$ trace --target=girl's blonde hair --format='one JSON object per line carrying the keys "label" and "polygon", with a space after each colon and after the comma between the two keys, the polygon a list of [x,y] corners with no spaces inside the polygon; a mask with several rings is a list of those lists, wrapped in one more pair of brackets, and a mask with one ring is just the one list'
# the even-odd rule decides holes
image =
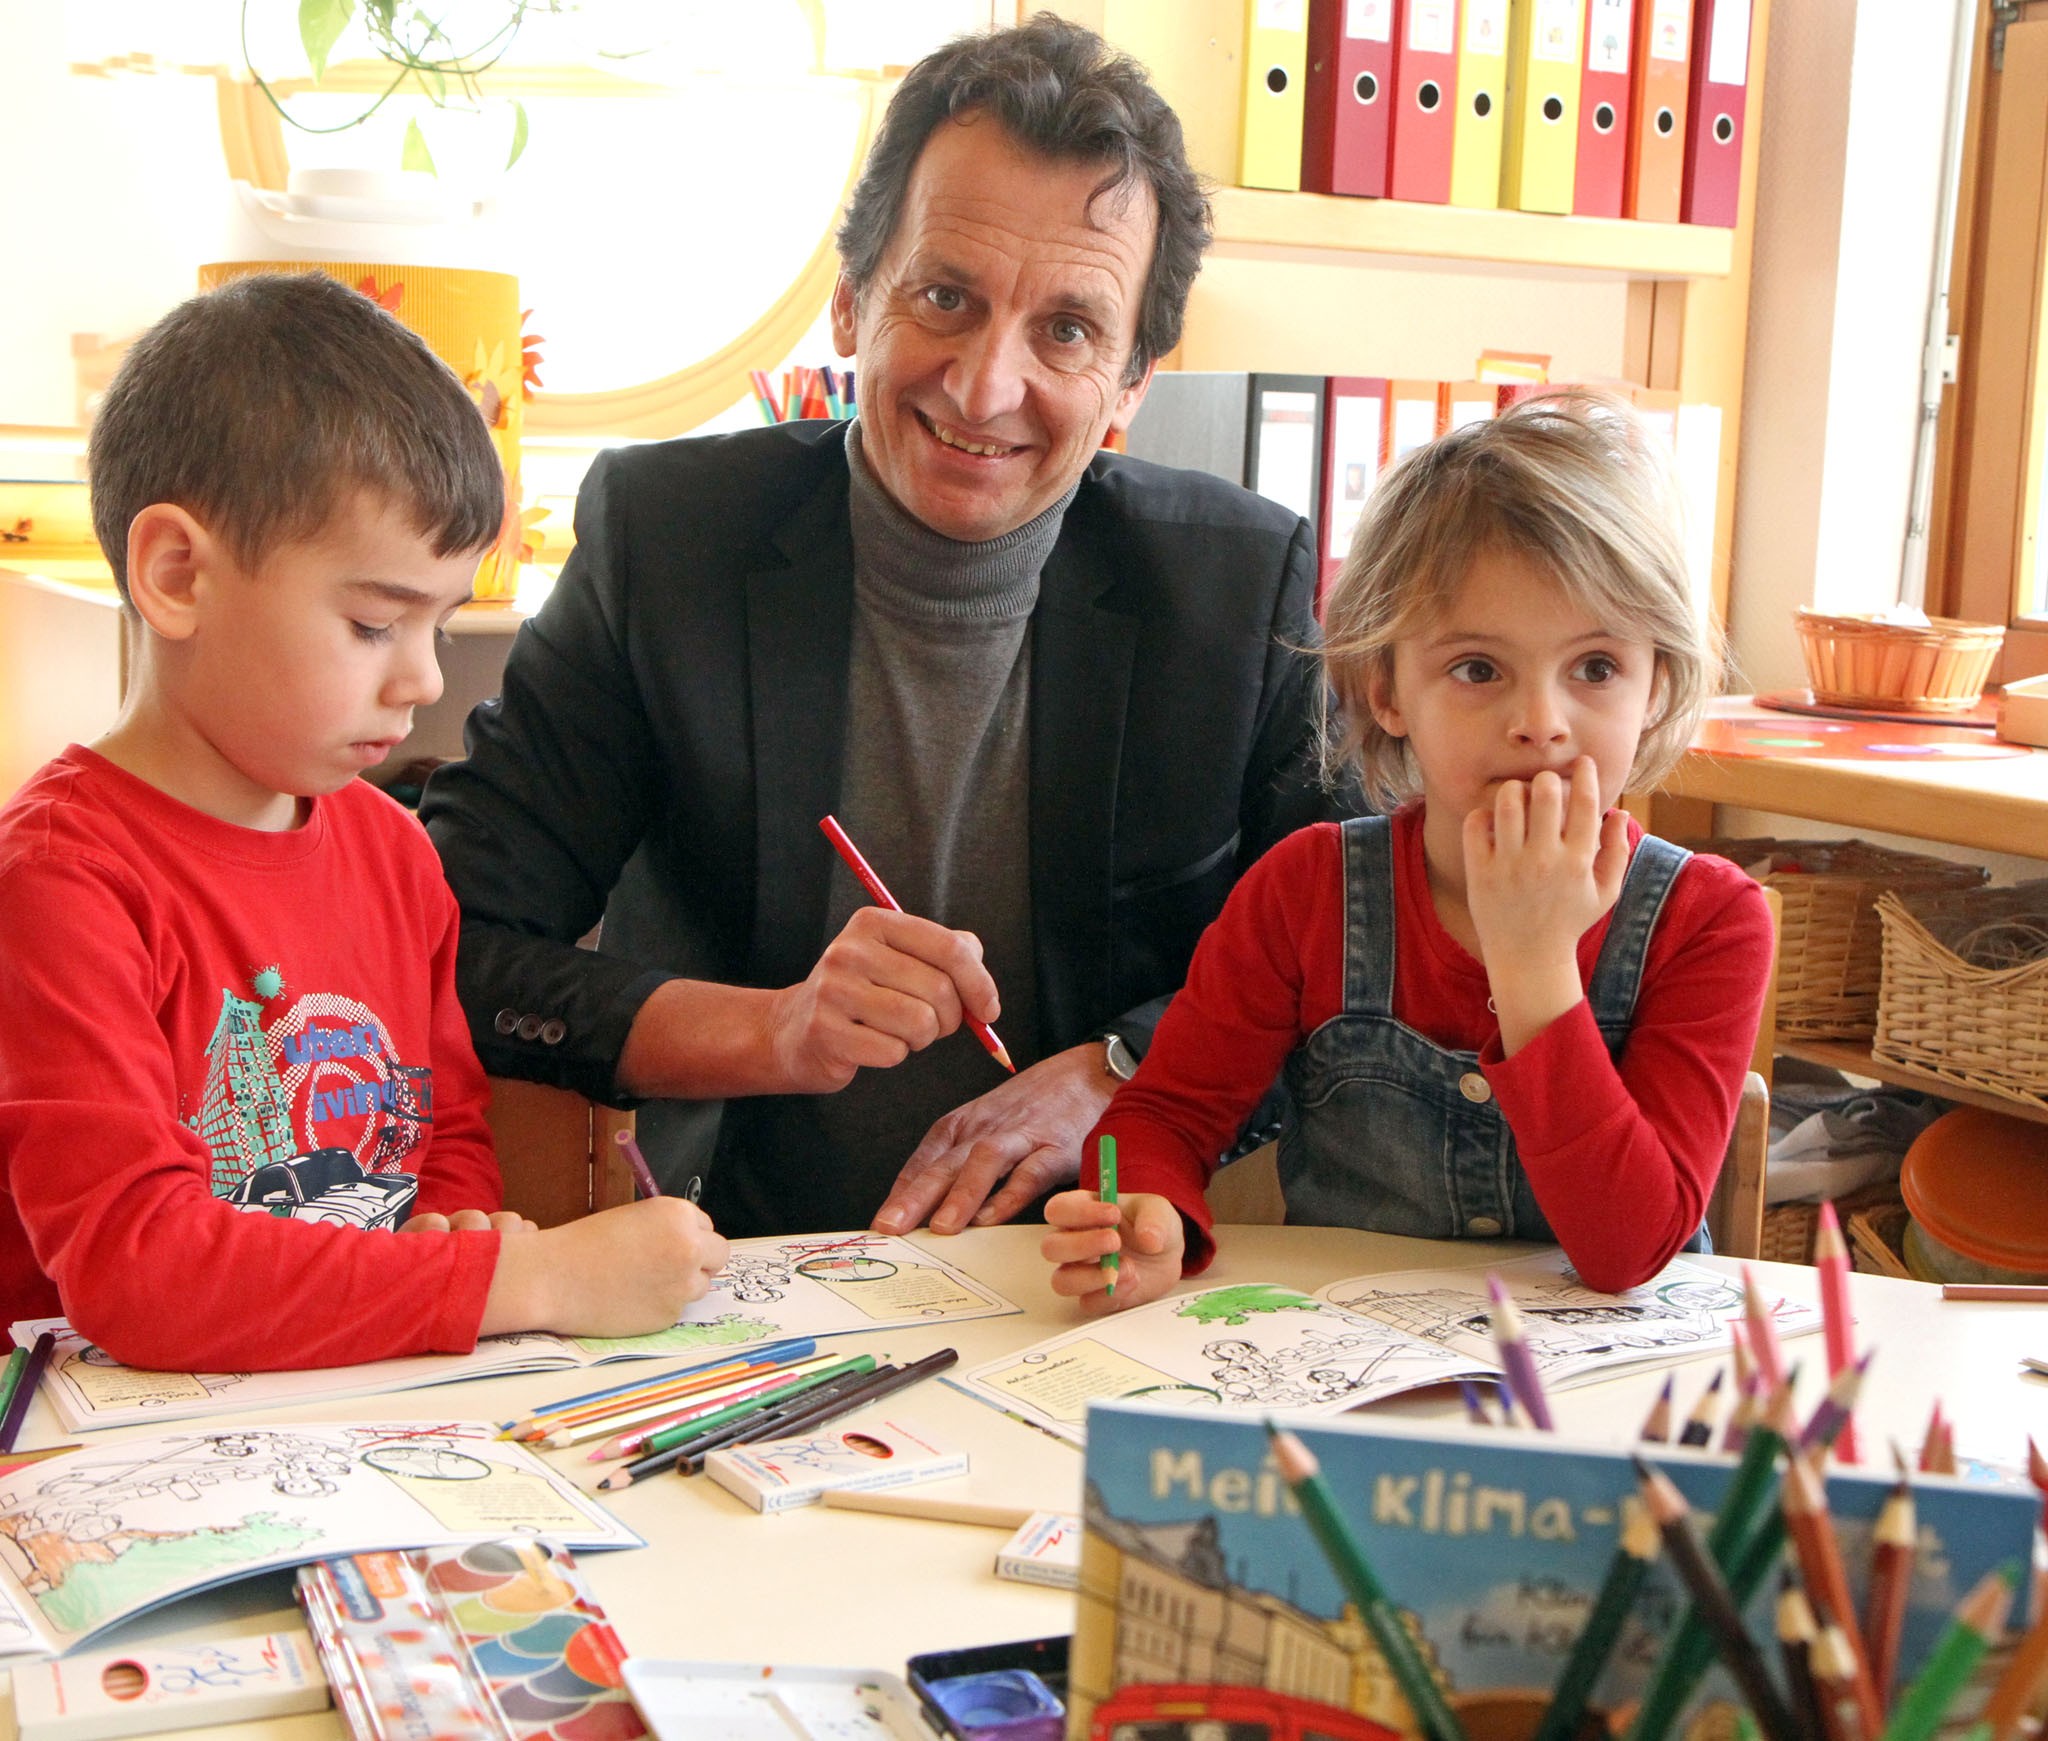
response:
{"label": "girl's blonde hair", "polygon": [[1659,780],[1681,757],[1724,670],[1721,636],[1693,602],[1681,536],[1681,517],[1672,469],[1628,404],[1606,394],[1572,389],[1524,401],[1496,419],[1465,426],[1410,454],[1378,484],[1326,601],[1323,654],[1334,715],[1325,719],[1324,765],[1334,782],[1354,763],[1369,799],[1389,807],[1415,794],[1421,784],[1405,739],[1387,735],[1371,714],[1373,688],[1391,684],[1395,642],[1426,630],[1450,606],[1475,559],[1488,552],[1518,556],[1549,576],[1567,600],[1619,634],[1649,642],[1656,652],[1652,708],[1628,781],[1632,788]]}

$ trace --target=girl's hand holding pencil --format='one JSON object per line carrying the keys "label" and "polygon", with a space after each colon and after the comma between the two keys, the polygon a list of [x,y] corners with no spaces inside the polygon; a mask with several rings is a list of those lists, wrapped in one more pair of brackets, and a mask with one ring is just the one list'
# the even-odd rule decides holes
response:
{"label": "girl's hand holding pencil", "polygon": [[727,1243],[698,1205],[676,1195],[633,1202],[537,1232],[507,1233],[501,1239],[480,1334],[541,1329],[574,1335],[621,1336],[648,1334],[673,1326],[689,1304],[703,1296],[728,1257]]}
{"label": "girl's hand holding pencil", "polygon": [[[1061,1193],[1047,1202],[1046,1217],[1050,1230],[1041,1243],[1042,1256],[1056,1266],[1051,1280],[1054,1293],[1078,1299],[1084,1315],[1098,1315],[1141,1305],[1164,1296],[1181,1280],[1186,1237],[1179,1212],[1166,1197],[1149,1193],[1120,1194],[1116,1201],[1106,1201],[1096,1192],[1083,1189]],[[1113,1269],[1104,1262],[1113,1255],[1118,1261]]]}

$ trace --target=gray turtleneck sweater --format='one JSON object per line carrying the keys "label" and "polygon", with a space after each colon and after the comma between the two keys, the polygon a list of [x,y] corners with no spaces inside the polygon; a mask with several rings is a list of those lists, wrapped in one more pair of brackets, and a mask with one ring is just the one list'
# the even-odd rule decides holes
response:
{"label": "gray turtleneck sweater", "polygon": [[[864,461],[857,422],[847,432],[856,599],[839,820],[907,911],[977,935],[1003,1003],[997,1031],[1020,1070],[1037,1059],[1028,841],[1030,621],[1042,572],[1072,493],[1027,524],[988,543],[959,543],[923,527],[888,496]],[[863,1070],[844,1092],[818,1100],[809,1111],[850,1166],[828,1195],[847,1189],[848,1226],[864,1225],[906,1159],[938,1116],[999,1084],[1000,1068],[964,1028],[891,1070]],[[835,863],[825,936],[834,937],[867,897],[851,874]]]}

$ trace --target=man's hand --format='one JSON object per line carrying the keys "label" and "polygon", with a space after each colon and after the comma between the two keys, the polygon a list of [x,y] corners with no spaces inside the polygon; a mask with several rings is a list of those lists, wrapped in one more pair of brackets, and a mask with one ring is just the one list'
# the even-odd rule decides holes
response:
{"label": "man's hand", "polygon": [[[1115,1205],[1103,1203],[1094,1194],[1078,1190],[1057,1195],[1047,1204],[1046,1219],[1051,1229],[1041,1242],[1042,1257],[1056,1266],[1050,1282],[1055,1294],[1076,1298],[1085,1316],[1096,1316],[1141,1305],[1166,1295],[1181,1278],[1186,1232],[1179,1212],[1167,1197],[1148,1193],[1127,1194]],[[1116,1272],[1104,1271],[1101,1260],[1112,1251],[1121,1254]],[[1113,1297],[1106,1289],[1113,1272],[1117,1286]]]}
{"label": "man's hand", "polygon": [[769,1008],[767,1042],[786,1093],[827,1093],[847,1086],[859,1068],[889,1068],[961,1026],[963,1009],[990,1023],[1001,1013],[996,988],[981,959],[981,944],[971,933],[950,930],[930,920],[868,906],[855,912],[803,982],[774,995]]}
{"label": "man's hand", "polygon": [[969,1224],[987,1225],[1011,1219],[1040,1194],[1079,1175],[1080,1145],[1118,1085],[1105,1069],[1100,1044],[1084,1044],[1047,1058],[938,1120],[906,1163],[872,1224],[875,1231],[901,1234],[927,1221],[935,1233],[954,1234]]}
{"label": "man's hand", "polygon": [[405,1233],[486,1230],[502,1233],[531,1233],[539,1231],[536,1223],[514,1212],[504,1211],[488,1213],[478,1210],[460,1210],[451,1216],[438,1213],[421,1213],[411,1217],[397,1230]]}

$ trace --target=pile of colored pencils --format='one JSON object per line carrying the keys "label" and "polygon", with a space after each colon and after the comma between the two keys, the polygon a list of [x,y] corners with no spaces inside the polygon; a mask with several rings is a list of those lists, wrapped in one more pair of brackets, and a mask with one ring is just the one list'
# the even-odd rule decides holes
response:
{"label": "pile of colored pencils", "polygon": [[759,411],[765,423],[811,419],[838,419],[853,416],[855,401],[854,371],[823,368],[794,367],[783,371],[782,390],[778,395],[764,370],[749,370],[749,377]]}
{"label": "pile of colored pencils", "polygon": [[558,1401],[504,1427],[504,1435],[548,1448],[564,1448],[599,1441],[588,1460],[622,1464],[597,1484],[614,1491],[657,1472],[698,1473],[710,1449],[808,1432],[955,1363],[958,1351],[946,1348],[906,1366],[879,1363],[874,1355],[819,1356],[813,1339],[797,1339],[721,1356],[649,1379]]}

